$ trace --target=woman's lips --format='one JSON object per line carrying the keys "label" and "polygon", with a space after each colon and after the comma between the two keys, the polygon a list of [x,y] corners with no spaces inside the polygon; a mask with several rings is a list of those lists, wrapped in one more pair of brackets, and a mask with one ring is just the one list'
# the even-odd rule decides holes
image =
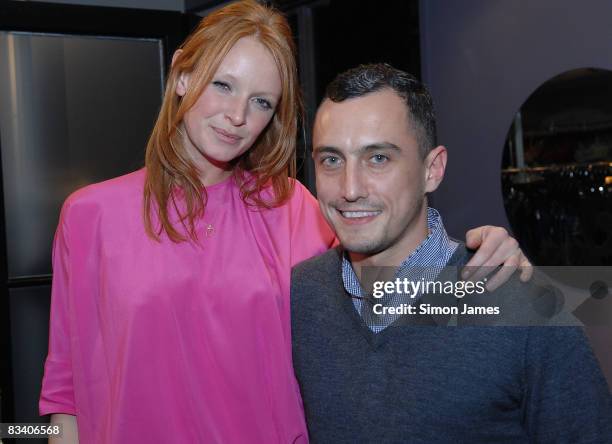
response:
{"label": "woman's lips", "polygon": [[225,143],[229,144],[234,145],[238,143],[242,140],[242,137],[213,126],[212,128],[215,133],[219,139]]}

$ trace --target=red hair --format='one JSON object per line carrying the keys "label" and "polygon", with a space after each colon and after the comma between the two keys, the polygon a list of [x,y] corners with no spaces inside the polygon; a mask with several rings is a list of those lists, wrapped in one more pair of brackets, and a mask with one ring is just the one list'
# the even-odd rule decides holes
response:
{"label": "red hair", "polygon": [[[295,176],[296,168],[295,150],[299,113],[301,103],[295,58],[295,47],[290,27],[285,18],[275,10],[251,0],[246,0],[231,4],[214,12],[203,19],[193,33],[188,37],[175,57],[169,73],[161,109],[147,146],[145,161],[147,172],[144,190],[144,221],[147,234],[158,241],[163,231],[173,241],[197,240],[195,221],[205,213],[206,192],[199,179],[200,174],[183,147],[178,129],[186,112],[192,107],[210,82],[224,57],[240,38],[253,36],[269,50],[275,60],[281,79],[282,93],[272,120],[250,149],[234,161],[234,175],[238,180],[242,197],[246,204],[262,208],[270,208],[283,204],[292,193],[292,182],[287,179]],[[190,73],[189,89],[182,98],[175,93],[180,73]],[[169,218],[170,207],[178,213],[180,222],[186,231],[186,235],[178,231]],[[263,199],[260,192],[270,183],[274,191],[272,199]],[[156,212],[159,226],[154,227],[153,216]],[[179,199],[184,202],[183,206],[176,203]],[[253,173],[244,176],[243,171]]]}

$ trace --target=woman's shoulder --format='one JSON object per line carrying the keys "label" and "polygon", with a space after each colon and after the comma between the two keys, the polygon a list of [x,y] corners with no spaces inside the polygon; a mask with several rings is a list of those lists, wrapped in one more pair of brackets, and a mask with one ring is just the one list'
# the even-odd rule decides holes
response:
{"label": "woman's shoulder", "polygon": [[[305,185],[296,179],[288,178],[288,182],[291,191],[283,203],[269,210],[270,213],[274,213],[276,217],[283,217],[291,226],[299,226],[303,228],[307,225],[311,225],[319,227],[319,231],[324,232],[326,239],[328,236],[329,229],[321,214],[317,200]],[[262,194],[264,198],[271,200],[276,196],[273,187],[270,185],[264,189]]]}
{"label": "woman's shoulder", "polygon": [[292,185],[292,192],[288,200],[289,204],[293,206],[306,206],[310,208],[315,208],[318,213],[318,203],[316,199],[306,186],[296,179],[290,179],[289,180]]}
{"label": "woman's shoulder", "polygon": [[[301,205],[305,202],[311,202],[316,200],[305,185],[295,178],[287,178],[288,189],[290,190],[286,197],[277,208],[290,207],[297,205]],[[275,201],[278,196],[272,181],[269,181],[261,190],[259,194],[262,200],[269,202]],[[243,174],[242,180],[252,180],[253,174],[248,172]]]}
{"label": "woman's shoulder", "polygon": [[298,193],[299,195],[304,196],[304,195],[312,197],[312,195],[307,187],[301,182],[297,179],[293,178],[289,178],[288,180],[290,184],[292,184],[294,189],[294,193]]}
{"label": "woman's shoulder", "polygon": [[139,170],[100,182],[91,184],[83,187],[70,194],[64,203],[62,212],[75,208],[101,209],[118,207],[123,208],[134,206],[141,210],[145,176],[147,171],[144,168]]}

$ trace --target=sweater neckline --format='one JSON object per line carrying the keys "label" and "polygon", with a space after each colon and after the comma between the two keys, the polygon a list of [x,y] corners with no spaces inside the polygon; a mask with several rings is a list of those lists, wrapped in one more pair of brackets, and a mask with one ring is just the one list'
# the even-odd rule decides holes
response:
{"label": "sweater neckline", "polygon": [[[346,290],[342,281],[342,263],[343,251],[341,247],[338,247],[336,272],[339,277],[336,281],[338,285],[337,297],[341,298],[339,302],[348,317],[351,318],[351,325],[368,343],[374,349],[378,349],[388,341],[388,337],[393,335],[397,328],[408,328],[412,326],[427,327],[435,327],[439,325],[431,315],[401,316],[380,332],[376,333],[370,329],[362,318],[357,312],[352,301],[352,296]],[[448,267],[462,267],[469,258],[470,254],[463,243],[460,242],[458,246],[446,265]]]}

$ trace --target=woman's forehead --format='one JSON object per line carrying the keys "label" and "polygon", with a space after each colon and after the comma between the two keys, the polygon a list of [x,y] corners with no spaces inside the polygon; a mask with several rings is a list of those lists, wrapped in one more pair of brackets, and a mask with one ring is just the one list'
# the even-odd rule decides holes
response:
{"label": "woman's forehead", "polygon": [[274,58],[272,54],[265,45],[254,36],[240,38],[234,45],[222,60],[215,74],[217,76],[224,76],[231,80],[247,84],[257,89],[261,89],[260,93],[276,94],[280,94],[281,88],[281,77]]}

